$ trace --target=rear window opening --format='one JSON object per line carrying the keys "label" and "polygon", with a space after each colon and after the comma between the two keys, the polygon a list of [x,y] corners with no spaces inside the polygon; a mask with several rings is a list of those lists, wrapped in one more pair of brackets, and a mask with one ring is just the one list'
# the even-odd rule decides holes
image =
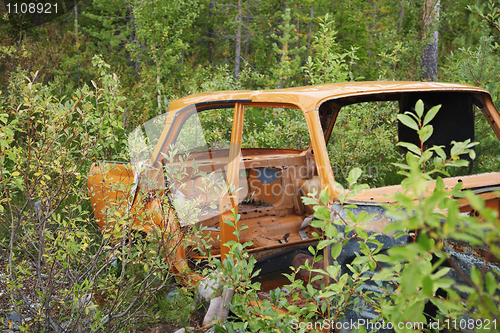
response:
{"label": "rear window opening", "polygon": [[[441,109],[431,123],[434,130],[432,135],[424,148],[429,148],[434,145],[443,145],[445,150],[449,154],[452,141],[460,142],[468,139],[472,141],[477,140],[475,134],[476,116],[479,114],[475,108],[472,94],[451,92],[414,92],[416,93],[388,94],[331,100],[324,103],[319,108],[321,121],[327,142],[327,149],[336,180],[347,187],[346,179],[351,169],[359,166],[363,172],[362,181],[374,187],[400,184],[404,176],[397,174],[397,168],[392,163],[404,163],[404,156],[407,150],[395,145],[399,142],[408,142],[421,146],[416,132],[398,121],[397,115],[406,112],[414,112],[415,104],[419,99],[423,100],[425,109],[424,114],[435,105],[441,105]],[[463,168],[452,171],[454,175],[464,175],[472,173],[472,164],[470,168]]]}

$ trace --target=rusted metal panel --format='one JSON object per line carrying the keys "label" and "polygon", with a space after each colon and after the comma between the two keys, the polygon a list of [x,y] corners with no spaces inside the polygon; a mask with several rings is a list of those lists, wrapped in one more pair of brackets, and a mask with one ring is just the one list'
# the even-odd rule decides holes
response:
{"label": "rusted metal panel", "polygon": [[444,249],[453,254],[458,254],[466,255],[462,257],[470,256],[478,259],[482,263],[481,268],[484,262],[496,265],[500,267],[500,259],[496,258],[488,249],[476,247],[472,247],[468,244],[461,242],[449,240],[444,240],[443,245]]}
{"label": "rusted metal panel", "polygon": [[308,111],[316,109],[320,103],[326,100],[336,98],[357,97],[369,95],[376,95],[384,93],[400,93],[416,91],[457,91],[489,95],[485,89],[472,86],[458,84],[438,82],[418,82],[392,81],[382,82],[378,81],[370,82],[364,82],[350,82],[329,84],[301,87],[270,90],[244,91],[231,91],[209,92],[192,95],[172,102],[170,108],[173,112],[189,105],[211,101],[237,100],[246,99],[260,103],[283,103],[295,105],[304,111]]}
{"label": "rusted metal panel", "polygon": [[[500,172],[492,172],[488,173],[475,175],[452,177],[443,179],[445,185],[445,189],[451,190],[457,183],[462,183],[462,189],[484,189],[487,187],[500,185]],[[353,197],[352,200],[362,202],[375,202],[393,203],[393,200],[389,199],[388,196],[393,196],[395,193],[403,191],[402,187],[398,184],[393,186],[386,186],[362,191],[361,193]],[[427,191],[425,195],[430,195],[434,191],[435,185],[433,182],[429,182]],[[485,198],[499,197],[495,193],[482,192]]]}

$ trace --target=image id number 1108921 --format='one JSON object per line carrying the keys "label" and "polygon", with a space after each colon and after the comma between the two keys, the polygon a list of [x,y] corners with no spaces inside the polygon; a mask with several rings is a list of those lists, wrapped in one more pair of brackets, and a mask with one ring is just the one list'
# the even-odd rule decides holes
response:
{"label": "image id number 1108921", "polygon": [[497,327],[497,320],[495,319],[492,320],[488,319],[473,319],[471,318],[467,319],[461,318],[463,319],[447,319],[443,321],[444,327],[449,330],[455,330],[472,329],[472,330],[476,329],[495,330]]}
{"label": "image id number 1108921", "polygon": [[48,2],[44,3],[38,3],[30,2],[32,3],[24,2],[8,2],[5,4],[8,14],[36,14],[34,13],[43,14],[57,14],[58,10],[57,3],[52,4]]}

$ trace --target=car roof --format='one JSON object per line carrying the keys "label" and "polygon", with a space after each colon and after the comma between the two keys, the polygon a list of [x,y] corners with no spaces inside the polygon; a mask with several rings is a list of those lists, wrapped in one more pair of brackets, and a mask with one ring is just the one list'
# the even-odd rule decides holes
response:
{"label": "car roof", "polygon": [[489,95],[487,90],[477,87],[462,84],[438,82],[389,81],[364,81],[362,82],[349,82],[307,86],[281,89],[258,90],[222,91],[207,92],[192,95],[176,100],[172,101],[169,112],[174,112],[186,106],[196,104],[220,101],[221,102],[250,102],[281,103],[292,104],[304,111],[315,110],[324,100],[357,96],[366,96],[387,93],[428,92],[436,91],[441,92],[451,92],[455,91],[485,94]]}

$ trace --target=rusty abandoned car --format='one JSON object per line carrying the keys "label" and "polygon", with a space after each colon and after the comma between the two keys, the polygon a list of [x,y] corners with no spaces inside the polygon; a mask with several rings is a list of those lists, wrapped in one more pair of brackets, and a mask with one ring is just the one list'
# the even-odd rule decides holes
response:
{"label": "rusty abandoned car", "polygon": [[[229,220],[234,221],[233,212],[241,216],[235,227],[247,226],[240,234],[239,242],[253,242],[248,251],[255,258],[263,276],[279,279],[276,273],[282,272],[308,252],[303,250],[319,242],[311,234],[312,207],[304,204],[301,198],[314,190],[328,189],[332,208],[340,193],[334,183],[337,175],[333,171],[328,151],[337,118],[349,105],[371,102],[392,102],[396,113],[410,110],[420,98],[427,107],[442,104],[441,110],[433,122],[434,133],[430,140],[431,144],[443,145],[449,149],[451,141],[474,140],[474,107],[480,109],[496,135],[500,139],[500,116],[493,104],[489,92],[481,88],[459,84],[428,82],[350,82],[273,90],[245,91],[222,91],[197,94],[173,101],[167,113],[151,120],[131,135],[131,167],[124,163],[95,164],[90,172],[88,184],[96,220],[103,231],[110,227],[106,222],[106,207],[121,196],[128,197],[126,204],[120,207],[126,213],[137,213],[139,201],[145,202],[147,221],[137,222],[135,226],[140,231],[147,232],[156,226],[167,228],[169,232],[182,232],[192,225],[203,225],[205,234],[211,235],[210,250],[212,258],[228,255],[227,241],[238,240],[233,233],[235,228],[222,221]],[[392,202],[387,196],[401,190],[400,184],[364,190],[351,200],[357,204],[357,211],[367,211],[375,216],[366,227],[367,232],[382,232],[384,227],[391,222],[384,214],[380,204]],[[463,188],[472,190],[485,200],[488,207],[499,209],[500,197],[495,191],[500,189],[500,172],[445,178],[444,183],[451,188],[458,182],[463,182]],[[259,118],[271,119],[285,116],[295,119],[286,145],[265,140],[265,134],[273,122],[259,122]],[[197,240],[189,239],[176,252],[175,265],[180,272],[194,260],[206,258],[207,253],[194,244]],[[480,260],[489,254],[479,251],[472,251],[456,244],[448,244],[450,253],[460,253]],[[398,129],[398,141],[415,142],[416,136],[407,126],[394,124]],[[343,265],[350,264],[358,248],[346,246],[337,261]],[[173,207],[175,219],[165,220],[159,212],[166,201],[161,196],[168,196],[169,207]],[[458,199],[461,213],[468,214],[472,209],[466,199]],[[391,235],[386,235],[385,246],[398,246],[405,239],[391,240]],[[115,183],[129,185],[130,193],[114,190]],[[138,195],[140,189],[145,189],[149,196],[145,198]],[[248,133],[253,133],[252,140],[248,140]]]}

